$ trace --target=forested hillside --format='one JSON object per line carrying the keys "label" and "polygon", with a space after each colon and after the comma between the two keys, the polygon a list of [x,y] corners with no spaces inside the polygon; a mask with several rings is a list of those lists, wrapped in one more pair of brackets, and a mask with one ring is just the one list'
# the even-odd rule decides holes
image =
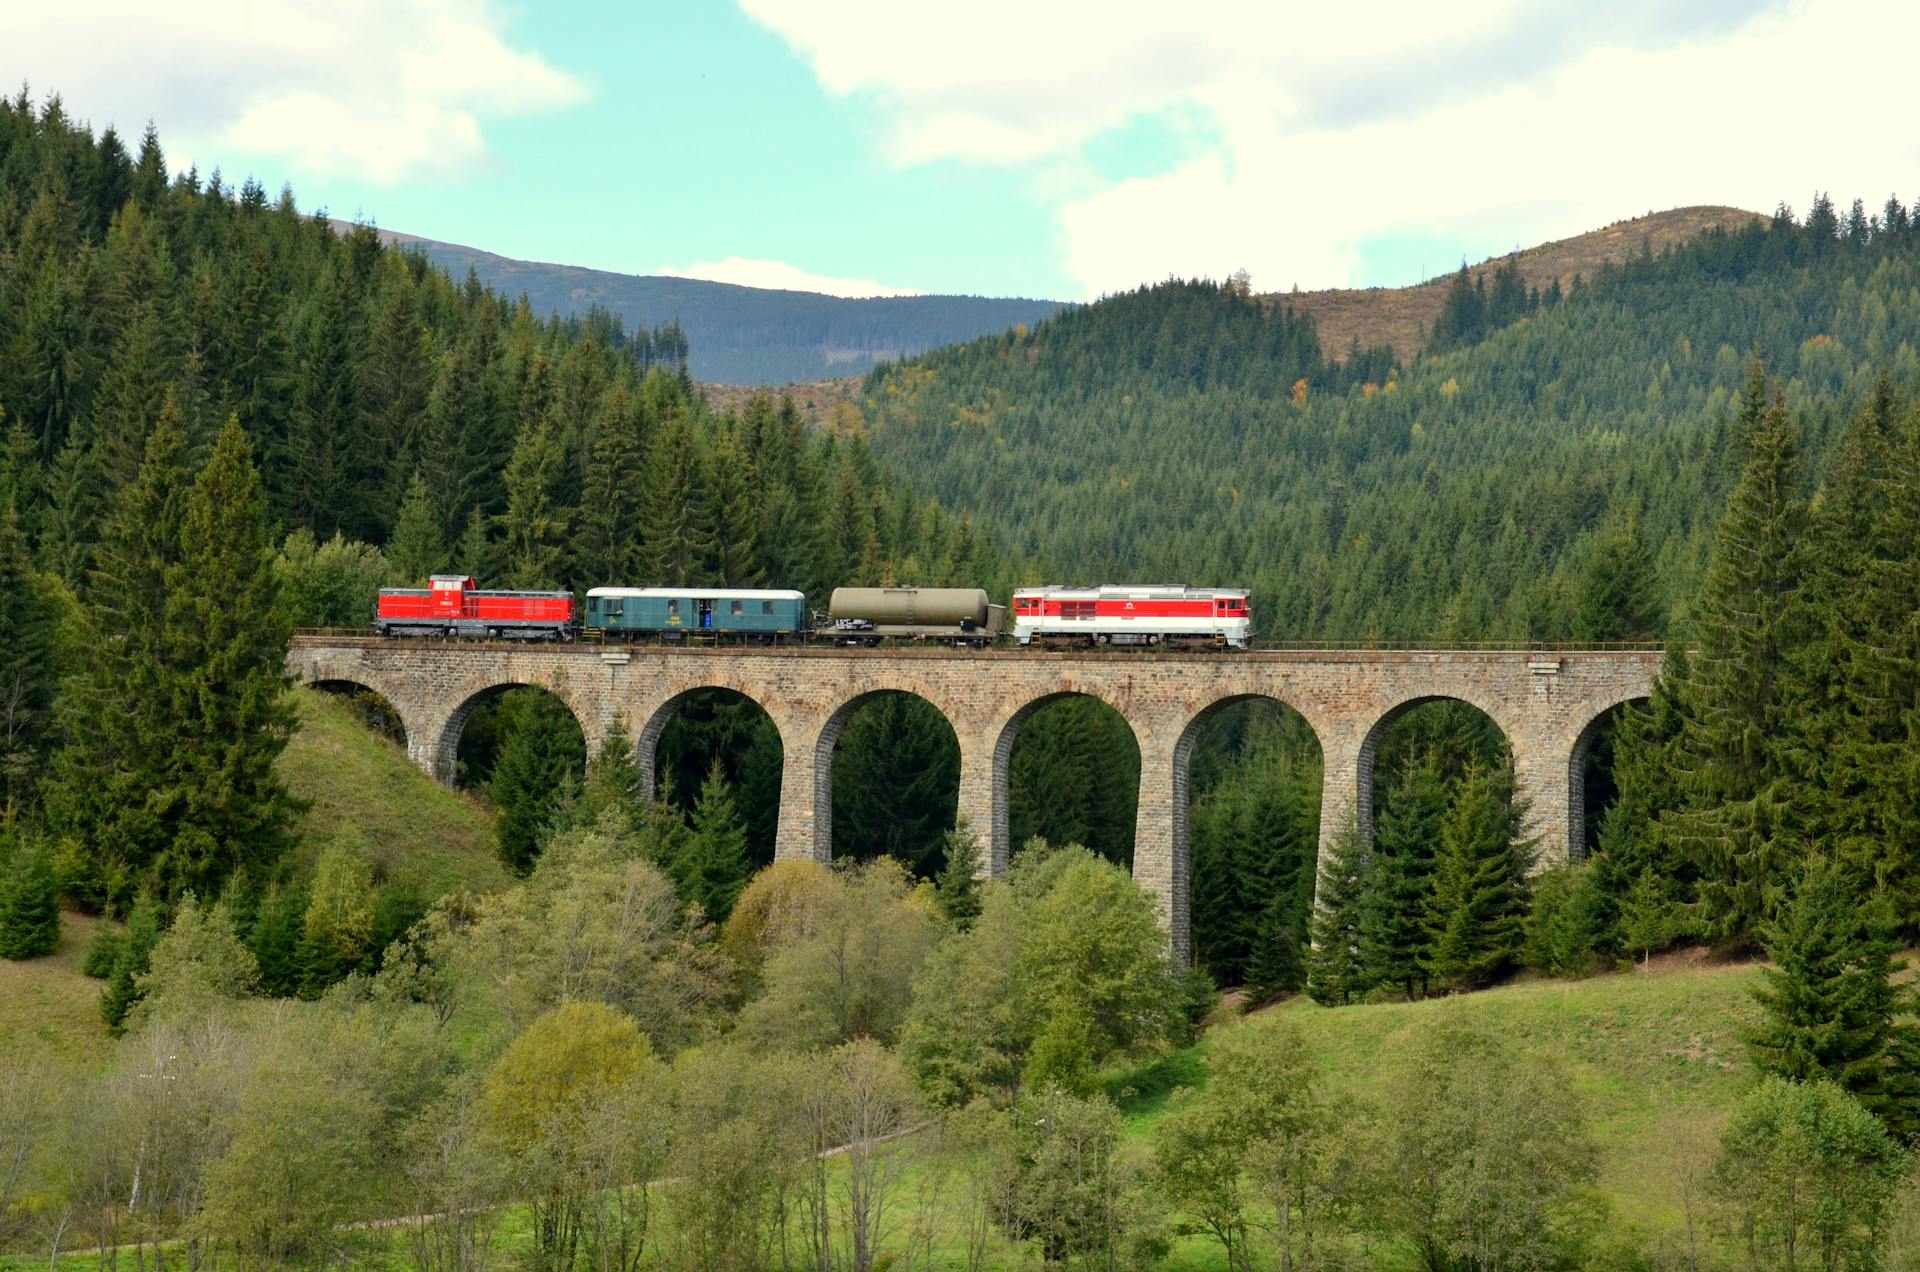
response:
{"label": "forested hillside", "polygon": [[[1667,609],[1684,604],[1702,574],[1706,537],[1729,478],[1724,429],[1749,358],[1759,355],[1784,379],[1789,404],[1804,421],[1817,474],[1840,416],[1883,368],[1901,385],[1920,377],[1920,242],[1897,204],[1889,218],[1838,217],[1823,199],[1803,225],[1783,215],[1599,271],[1556,303],[1519,296],[1518,319],[1446,353],[1395,366],[1374,351],[1340,364],[1322,360],[1309,320],[1208,283],[1168,283],[1060,316],[1025,333],[978,341],[874,372],[864,398],[875,454],[953,506],[969,507],[1059,579],[1174,579],[1251,586],[1263,638],[1367,640],[1601,638],[1658,635]],[[1625,626],[1581,618],[1580,591],[1621,550],[1644,550],[1653,560],[1653,610]]]}
{"label": "forested hillside", "polygon": [[512,259],[470,247],[381,230],[382,240],[422,254],[432,265],[462,279],[470,270],[484,285],[508,297],[527,297],[536,315],[587,318],[597,313],[611,314],[633,330],[672,326],[686,335],[686,363],[696,380],[726,385],[761,386],[863,374],[875,364],[1040,321],[1064,308],[1061,301],[945,295],[851,298],[667,276],[639,275]]}

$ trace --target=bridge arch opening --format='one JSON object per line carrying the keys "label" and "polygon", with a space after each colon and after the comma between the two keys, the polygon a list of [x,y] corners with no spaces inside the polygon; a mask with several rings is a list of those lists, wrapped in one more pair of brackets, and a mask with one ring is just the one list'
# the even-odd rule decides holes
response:
{"label": "bridge arch opening", "polygon": [[538,685],[504,684],[491,686],[469,696],[448,720],[442,750],[452,755],[456,784],[482,795],[496,810],[495,828],[500,855],[509,868],[522,873],[531,868],[541,846],[541,837],[570,786],[576,789],[584,774],[588,745],[582,724],[566,701],[550,689]]}
{"label": "bridge arch opening", "polygon": [[345,707],[370,731],[398,744],[403,750],[409,744],[403,719],[397,707],[383,694],[369,685],[347,679],[315,679],[304,686]]}
{"label": "bridge arch opening", "polygon": [[1141,750],[1132,726],[1114,706],[1091,694],[1064,692],[1038,697],[1015,712],[1001,729],[995,746],[993,762],[996,822],[1004,809],[1006,827],[995,827],[995,842],[1007,845],[1010,860],[1031,838],[1040,837],[1057,846],[1075,842],[1127,868],[1132,869],[1141,771]]}
{"label": "bridge arch opening", "polygon": [[1616,749],[1622,729],[1630,715],[1644,719],[1648,711],[1648,699],[1641,697],[1617,703],[1600,712],[1584,726],[1571,748],[1569,759],[1568,837],[1571,850],[1578,858],[1590,858],[1600,847],[1600,836],[1607,812],[1619,801],[1620,791],[1615,771]]}
{"label": "bridge arch opening", "polygon": [[958,737],[949,719],[933,702],[911,691],[883,689],[860,695],[838,708],[824,726],[816,750],[816,818],[831,817],[830,827],[824,827],[834,858],[862,860],[891,855],[918,878],[932,878],[944,866],[947,835],[956,823],[961,759]]}
{"label": "bridge arch opening", "polygon": [[1312,726],[1296,709],[1274,697],[1247,695],[1224,698],[1202,709],[1187,725],[1174,750],[1174,857],[1174,880],[1187,880],[1190,954],[1222,986],[1245,986],[1257,1001],[1267,1001],[1305,987],[1310,920],[1317,869],[1323,761],[1320,741]]}
{"label": "bridge arch opening", "polygon": [[756,869],[773,861],[785,751],[778,727],[764,706],[743,692],[720,686],[702,686],[679,693],[657,708],[639,730],[634,745],[636,760],[655,797],[664,789],[668,802],[691,820],[703,787],[716,764],[745,826],[750,864]]}
{"label": "bridge arch opening", "polygon": [[1376,994],[1417,999],[1430,992],[1429,959],[1434,943],[1426,919],[1439,900],[1441,857],[1451,827],[1457,847],[1514,874],[1516,887],[1529,862],[1514,847],[1523,841],[1522,807],[1516,803],[1513,746],[1497,722],[1482,707],[1455,697],[1422,697],[1399,704],[1375,721],[1360,750],[1355,821],[1368,848],[1360,874],[1358,943],[1364,978]]}

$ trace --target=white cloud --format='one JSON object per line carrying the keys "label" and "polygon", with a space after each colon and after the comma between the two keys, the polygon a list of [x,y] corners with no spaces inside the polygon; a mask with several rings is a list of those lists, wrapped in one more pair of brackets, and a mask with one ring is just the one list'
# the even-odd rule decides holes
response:
{"label": "white cloud", "polygon": [[[981,2],[910,22],[881,0],[740,0],[750,14],[785,38],[830,92],[867,101],[880,119],[880,153],[898,166],[940,161],[1019,166],[1053,204],[1065,268],[1090,295],[1176,274],[1219,276],[1244,265],[1262,289],[1338,285],[1358,279],[1367,244],[1381,240],[1449,238],[1531,244],[1655,209],[1694,203],[1732,203],[1767,211],[1783,196],[1804,207],[1814,188],[1873,198],[1918,182],[1907,52],[1920,36],[1920,5],[1822,0],[1541,5],[1519,0],[1296,6],[1236,1],[1182,5]],[[1210,126],[1182,131],[1187,146],[1169,165],[1102,180],[1087,155],[1090,142],[1124,155],[1129,123],[1198,113]]]}
{"label": "white cloud", "polygon": [[920,295],[925,293],[891,287],[870,279],[842,278],[814,274],[782,261],[731,256],[717,262],[702,262],[684,266],[665,265],[653,270],[654,274],[769,289],[809,292],[848,298],[894,297]]}
{"label": "white cloud", "polygon": [[0,82],[28,81],[36,94],[59,92],[71,112],[101,127],[113,122],[133,145],[148,117],[156,121],[176,167],[191,159],[213,164],[232,152],[283,157],[305,175],[354,175],[385,184],[458,175],[488,161],[482,121],[577,103],[587,96],[582,83],[533,54],[507,44],[499,15],[490,4],[440,0],[209,0],[180,4],[108,0],[82,6],[0,5]]}

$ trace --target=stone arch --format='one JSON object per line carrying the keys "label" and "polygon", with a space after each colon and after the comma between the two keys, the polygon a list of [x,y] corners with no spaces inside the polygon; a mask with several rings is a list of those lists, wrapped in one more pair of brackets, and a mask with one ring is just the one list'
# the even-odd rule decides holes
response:
{"label": "stone arch", "polygon": [[[1189,957],[1192,953],[1191,898],[1193,879],[1189,821],[1190,810],[1189,777],[1191,757],[1199,735],[1207,722],[1233,706],[1257,700],[1277,703],[1301,718],[1322,752],[1323,780],[1327,749],[1320,728],[1301,706],[1280,693],[1263,690],[1228,693],[1203,705],[1185,722],[1173,747],[1169,815],[1169,859],[1164,865],[1166,897],[1162,898],[1170,924],[1170,935],[1176,950]],[[1136,846],[1137,862],[1140,848]]]}
{"label": "stone arch", "polygon": [[771,720],[780,737],[783,752],[790,750],[793,744],[788,725],[770,706],[762,693],[748,687],[716,678],[685,685],[647,708],[645,719],[633,736],[634,758],[649,792],[654,791],[658,784],[657,755],[659,744],[669,724],[690,699],[699,694],[713,692],[735,694],[751,703]]}
{"label": "stone arch", "polygon": [[1010,769],[1014,745],[1022,728],[1035,713],[1054,702],[1077,697],[1090,698],[1110,708],[1126,723],[1144,766],[1146,754],[1145,742],[1136,723],[1119,703],[1094,689],[1072,688],[1045,692],[1023,702],[997,723],[989,726],[988,735],[991,739],[991,827],[985,838],[983,854],[991,874],[1003,874],[1010,863]]}
{"label": "stone arch", "polygon": [[[452,785],[457,775],[458,749],[462,733],[475,710],[490,698],[514,688],[536,688],[551,694],[565,706],[581,730],[589,759],[596,752],[604,736],[605,725],[591,705],[575,693],[563,676],[549,680],[523,676],[497,676],[468,682],[453,689],[445,698],[454,704],[444,717],[421,731],[422,742],[430,742],[431,773],[444,784]],[[409,741],[409,751],[419,760],[415,742]],[[415,730],[409,726],[409,738],[414,738]]]}
{"label": "stone arch", "polygon": [[1373,832],[1373,798],[1376,756],[1387,729],[1413,709],[1434,702],[1461,702],[1481,712],[1499,730],[1516,762],[1520,761],[1520,733],[1495,704],[1463,693],[1412,693],[1382,710],[1366,728],[1360,742],[1355,768],[1351,807],[1355,828],[1362,843],[1371,843]]}
{"label": "stone arch", "polygon": [[1554,746],[1555,752],[1565,755],[1567,857],[1574,862],[1585,856],[1586,832],[1586,763],[1592,747],[1602,731],[1620,708],[1650,700],[1646,692],[1622,692],[1605,698],[1583,703],[1569,713],[1578,724],[1571,732],[1561,737]]}
{"label": "stone arch", "polygon": [[954,711],[921,687],[910,687],[904,684],[884,684],[860,692],[837,705],[821,725],[812,742],[812,794],[814,811],[812,821],[813,855],[816,860],[831,861],[833,837],[833,766],[837,744],[848,723],[865,706],[887,695],[901,694],[918,699],[933,708],[947,725],[953,736],[956,748],[964,751]]}
{"label": "stone arch", "polygon": [[[794,795],[804,784],[795,780],[795,761],[799,751],[796,728],[789,714],[775,709],[779,700],[767,689],[730,674],[683,678],[662,694],[649,694],[642,701],[626,703],[628,727],[639,725],[632,735],[634,760],[649,799],[657,793],[661,776],[659,750],[668,728],[693,699],[702,694],[733,695],[749,704],[771,723],[780,749],[779,765],[775,776],[772,850],[776,858],[793,855],[790,836],[803,832],[807,817],[793,806]],[[741,802],[738,808],[749,825],[751,849],[756,853],[766,850],[765,841],[759,838],[765,806],[756,802]],[[689,800],[698,794],[696,790],[680,794]]]}
{"label": "stone arch", "polygon": [[385,719],[376,722],[371,711],[367,712],[363,723],[392,738],[411,754],[412,731],[407,718],[400,705],[391,694],[369,682],[372,678],[361,676],[339,676],[322,674],[303,678],[300,682],[303,686],[331,694],[342,694],[345,690],[374,697],[384,710],[379,714]]}

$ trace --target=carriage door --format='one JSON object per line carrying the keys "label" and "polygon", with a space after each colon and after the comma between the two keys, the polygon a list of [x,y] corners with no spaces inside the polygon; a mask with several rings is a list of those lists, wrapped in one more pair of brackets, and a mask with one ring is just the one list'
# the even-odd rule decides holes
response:
{"label": "carriage door", "polygon": [[698,600],[698,626],[705,631],[713,627],[713,616],[712,611],[713,603],[710,598]]}

